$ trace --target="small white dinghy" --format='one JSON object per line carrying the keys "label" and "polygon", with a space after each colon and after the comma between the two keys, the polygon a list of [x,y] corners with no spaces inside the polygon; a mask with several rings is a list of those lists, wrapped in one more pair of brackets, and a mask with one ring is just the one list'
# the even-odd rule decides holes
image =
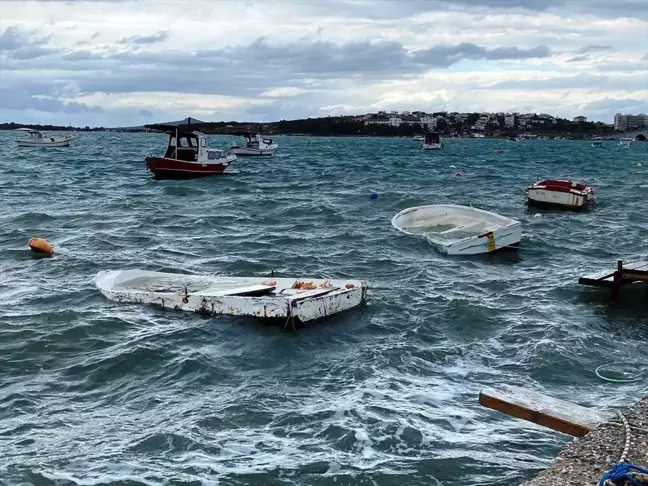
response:
{"label": "small white dinghy", "polygon": [[248,277],[225,277],[164,273],[140,270],[100,271],[95,278],[95,285],[107,299],[122,302],[158,305],[165,308],[219,315],[250,316],[265,319],[278,318],[284,320],[287,326],[319,319],[359,306],[366,298],[366,282],[358,280],[336,280]]}
{"label": "small white dinghy", "polygon": [[407,234],[423,236],[435,247],[441,252],[451,255],[469,255],[492,252],[507,247],[517,247],[521,239],[521,223],[516,220],[490,212],[471,207],[456,205],[427,205],[405,209],[392,218],[392,226]]}

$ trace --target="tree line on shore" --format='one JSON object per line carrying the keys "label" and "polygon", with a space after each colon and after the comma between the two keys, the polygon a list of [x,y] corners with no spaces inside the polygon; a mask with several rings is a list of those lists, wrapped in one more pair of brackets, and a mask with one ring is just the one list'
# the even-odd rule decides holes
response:
{"label": "tree line on shore", "polygon": [[[218,122],[208,122],[192,123],[192,128],[208,134],[239,134],[247,129],[253,132],[260,131],[264,134],[308,135],[313,136],[366,136],[409,137],[427,132],[430,128],[418,124],[394,126],[383,124],[368,124],[353,117],[331,117],[284,120],[270,123]],[[554,124],[539,124],[528,127],[506,127],[503,120],[494,120],[485,127],[483,132],[485,136],[504,136],[508,134],[534,133],[538,135],[584,137],[592,135],[615,134],[614,130],[611,126],[594,122],[574,122],[556,117]],[[46,131],[115,131],[138,132],[146,131],[146,127],[115,128],[93,127],[75,127],[67,126],[18,124],[13,122],[0,124],[0,130],[12,130],[23,127]],[[471,127],[479,120],[480,114],[475,113],[467,116],[464,120],[440,119],[435,129],[447,136],[455,135],[468,136],[472,132]]]}

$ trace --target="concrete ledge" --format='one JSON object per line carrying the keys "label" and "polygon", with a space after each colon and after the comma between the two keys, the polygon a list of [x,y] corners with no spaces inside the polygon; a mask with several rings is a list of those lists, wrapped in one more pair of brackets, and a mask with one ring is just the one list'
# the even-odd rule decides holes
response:
{"label": "concrete ledge", "polygon": [[[618,461],[623,451],[625,443],[625,429],[618,418],[600,425],[596,429],[579,439],[575,439],[573,443],[560,454],[552,466],[538,475],[535,479],[525,483],[521,486],[556,486],[573,485],[577,486],[596,485],[605,472]],[[624,414],[631,426],[631,443],[627,460],[638,466],[648,467],[648,397],[645,397],[635,406],[619,410]]]}

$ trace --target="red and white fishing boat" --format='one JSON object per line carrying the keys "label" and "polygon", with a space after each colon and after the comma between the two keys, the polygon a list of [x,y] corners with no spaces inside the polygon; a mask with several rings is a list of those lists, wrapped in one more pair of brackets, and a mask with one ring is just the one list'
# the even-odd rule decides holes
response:
{"label": "red and white fishing boat", "polygon": [[540,207],[557,207],[565,209],[572,209],[576,210],[585,209],[591,202],[595,200],[595,190],[587,185],[569,180],[549,180],[541,180],[532,185],[525,187],[525,191],[528,197],[528,204]]}
{"label": "red and white fishing boat", "polygon": [[220,174],[224,172],[231,163],[237,160],[237,155],[228,154],[222,150],[210,147],[208,137],[203,133],[192,130],[190,124],[177,126],[169,125],[146,125],[150,129],[163,132],[169,134],[169,144],[163,157],[150,156],[145,159],[147,168],[157,179],[190,179]]}

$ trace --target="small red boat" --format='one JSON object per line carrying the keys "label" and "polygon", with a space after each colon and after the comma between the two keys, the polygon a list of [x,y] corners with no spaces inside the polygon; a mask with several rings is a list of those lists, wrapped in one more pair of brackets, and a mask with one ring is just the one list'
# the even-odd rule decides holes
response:
{"label": "small red boat", "polygon": [[163,132],[169,134],[169,144],[163,157],[152,156],[145,158],[147,169],[152,173],[156,179],[190,179],[220,174],[224,172],[231,163],[238,159],[235,155],[226,153],[222,150],[210,147],[208,137],[203,133],[192,130],[189,124],[176,126],[166,125],[145,125],[150,129]]}
{"label": "small red boat", "polygon": [[586,208],[590,202],[595,200],[595,193],[594,189],[582,183],[575,182],[570,180],[541,180],[532,185],[525,188],[528,198],[528,204],[543,207],[555,207],[578,210]]}

